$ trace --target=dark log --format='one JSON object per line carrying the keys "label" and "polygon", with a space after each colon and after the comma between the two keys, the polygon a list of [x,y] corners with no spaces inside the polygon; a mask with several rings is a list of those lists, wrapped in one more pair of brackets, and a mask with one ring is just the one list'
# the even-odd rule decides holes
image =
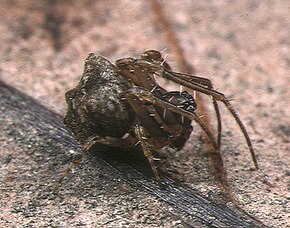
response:
{"label": "dark log", "polygon": [[[107,210],[113,210],[118,207],[118,203],[113,204],[110,200],[122,198],[123,207],[133,207],[128,214],[122,212],[119,219],[124,221],[132,216],[132,224],[134,219],[134,210],[138,213],[142,207],[144,212],[150,214],[151,204],[166,215],[150,217],[152,223],[146,224],[165,226],[172,221],[179,221],[186,227],[260,227],[264,225],[234,205],[226,205],[203,196],[196,190],[177,183],[163,174],[162,178],[165,188],[161,189],[151,176],[147,174],[151,170],[143,162],[132,158],[125,151],[111,150],[104,152],[97,146],[93,147],[99,152],[88,154],[73,174],[69,175],[64,181],[58,196],[54,196],[48,189],[59,176],[69,162],[72,156],[69,151],[76,151],[79,147],[73,138],[63,125],[61,116],[49,110],[30,97],[0,81],[0,95],[1,153],[1,199],[6,205],[3,217],[6,221],[5,226],[15,224],[15,218],[10,221],[10,216],[18,215],[16,220],[22,225],[76,225],[81,220],[77,215],[97,215],[103,211],[107,211],[108,223],[113,224],[118,219],[114,213],[110,214]],[[91,207],[80,207],[79,201]],[[97,221],[90,221],[94,225],[98,225]],[[146,206],[141,199],[146,199]],[[94,201],[97,205],[93,206]]]}

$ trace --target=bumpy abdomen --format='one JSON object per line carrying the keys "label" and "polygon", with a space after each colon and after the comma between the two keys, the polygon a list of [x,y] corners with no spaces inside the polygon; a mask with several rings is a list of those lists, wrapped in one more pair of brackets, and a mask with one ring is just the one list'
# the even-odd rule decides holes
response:
{"label": "bumpy abdomen", "polygon": [[123,92],[116,84],[112,85],[108,84],[98,89],[97,97],[96,95],[88,97],[87,99],[85,108],[87,112],[87,116],[94,125],[95,129],[99,134],[101,136],[108,136],[120,138],[129,130],[132,124],[134,117],[133,113],[126,101],[121,99],[121,93]]}

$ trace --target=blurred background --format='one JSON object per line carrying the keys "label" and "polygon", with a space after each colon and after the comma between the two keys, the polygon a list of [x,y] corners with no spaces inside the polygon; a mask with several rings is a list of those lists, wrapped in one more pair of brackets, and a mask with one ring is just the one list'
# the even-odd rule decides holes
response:
{"label": "blurred background", "polygon": [[[222,116],[224,120],[223,151],[224,162],[227,170],[230,184],[241,203],[242,208],[271,226],[282,227],[290,226],[288,218],[290,194],[290,155],[290,110],[289,106],[290,64],[290,2],[286,0],[246,0],[237,2],[231,0],[203,1],[179,0],[158,1],[174,31],[179,44],[187,61],[197,74],[211,79],[215,88],[234,100],[233,104],[248,129],[256,150],[261,169],[258,173],[252,171],[252,164],[243,137],[230,114],[222,108]],[[1,0],[0,13],[0,79],[28,94],[62,115],[66,108],[64,93],[77,84],[83,71],[84,60],[89,53],[97,52],[105,56],[113,62],[120,58],[132,56],[136,57],[145,50],[154,49],[162,52],[175,71],[180,71],[175,55],[166,39],[165,34],[151,1],[107,0],[62,1],[50,0],[35,1],[31,0],[15,1]],[[184,150],[178,153],[168,153],[168,161],[179,160],[175,168],[190,173],[185,179],[187,184],[208,194],[216,188],[196,181],[199,177],[203,180],[209,177],[202,177],[204,166],[196,161],[200,159],[192,149],[198,139],[198,131]],[[196,163],[198,168],[193,172],[191,164]]]}

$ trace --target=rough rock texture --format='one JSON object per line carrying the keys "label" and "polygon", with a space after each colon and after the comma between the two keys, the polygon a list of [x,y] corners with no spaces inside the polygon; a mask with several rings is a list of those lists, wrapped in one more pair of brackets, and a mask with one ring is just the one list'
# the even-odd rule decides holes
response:
{"label": "rough rock texture", "polygon": [[[238,3],[229,0],[207,1],[170,1],[161,2],[183,48],[188,61],[194,66],[198,74],[209,77],[218,89],[234,100],[234,105],[248,129],[255,147],[261,169],[257,172],[253,171],[249,153],[245,145],[243,137],[230,114],[224,108],[222,114],[224,122],[223,143],[222,151],[230,184],[240,206],[249,213],[272,227],[289,227],[290,187],[289,179],[290,175],[290,140],[289,78],[290,62],[290,3],[286,0],[282,1],[268,0],[264,1],[254,0],[242,1]],[[164,50],[167,45],[147,1],[48,1],[8,1],[2,0],[0,12],[0,78],[7,83],[38,99],[44,104],[63,114],[65,110],[64,92],[76,85],[83,70],[84,60],[89,53],[97,51],[113,61],[126,56],[135,56],[147,49]],[[209,162],[204,151],[197,126],[196,131],[184,149],[177,153],[168,149],[160,153],[165,164],[159,164],[162,170],[173,175],[177,180],[182,181],[206,195],[216,197],[220,192],[218,186],[213,180]],[[127,221],[127,226],[142,225],[136,221],[144,220],[143,226],[177,226],[179,221],[158,224],[158,218],[169,216],[165,214],[142,215],[142,209],[136,212],[133,205],[130,212],[110,212],[111,206],[107,208],[108,213],[92,214],[82,214],[88,206],[76,198],[63,216],[67,224],[59,222],[53,225],[76,225],[78,221],[87,225],[103,224],[107,222],[107,226],[118,226],[123,221]],[[1,194],[1,213],[0,224],[10,220],[10,225],[29,225],[30,216],[24,217],[11,213],[11,203],[19,200],[18,205],[25,202],[7,188],[2,187],[5,194]],[[30,159],[26,152],[10,163],[9,158],[15,149],[14,142],[1,143],[1,168],[10,171],[25,166],[25,159]],[[43,225],[47,225],[58,214],[57,207],[47,205],[46,210],[52,216],[44,218]],[[160,203],[149,197],[143,199],[146,209]],[[170,50],[165,50],[169,62],[178,70]],[[119,199],[115,204],[128,201]],[[110,220],[110,213],[114,215],[114,220]],[[77,216],[71,211],[79,210]],[[151,218],[152,224],[146,224]],[[100,209],[106,211],[105,205]],[[78,183],[82,188],[81,179]]]}

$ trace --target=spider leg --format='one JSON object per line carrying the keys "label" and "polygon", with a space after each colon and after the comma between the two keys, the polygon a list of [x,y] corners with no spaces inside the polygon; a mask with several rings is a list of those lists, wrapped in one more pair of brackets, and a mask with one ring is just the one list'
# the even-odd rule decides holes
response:
{"label": "spider leg", "polygon": [[[217,151],[219,149],[217,144],[212,134],[205,124],[202,121],[197,115],[196,113],[188,111],[177,106],[165,100],[163,100],[155,96],[147,90],[144,89],[140,87],[133,87],[127,91],[125,95],[128,101],[138,116],[139,116],[138,111],[138,110],[140,106],[136,105],[135,106],[135,102],[141,102],[144,104],[148,103],[154,105],[161,107],[164,109],[167,109],[173,112],[181,115],[191,120],[193,120],[198,123],[208,136],[214,147]],[[142,118],[140,118],[141,121],[144,125],[146,129],[150,132],[150,128],[147,127]]]}
{"label": "spider leg", "polygon": [[138,123],[134,125],[134,131],[136,136],[139,141],[142,148],[143,152],[149,163],[152,171],[156,180],[157,180],[158,184],[162,187],[161,182],[161,180],[156,167],[152,153],[152,145],[149,143],[147,138],[145,134],[145,130],[144,127],[140,126],[142,125]]}
{"label": "spider leg", "polygon": [[[212,90],[213,88],[212,82],[209,79],[192,75],[174,72],[167,70],[164,71],[169,72],[174,76],[190,83],[196,84],[198,85],[207,87]],[[213,96],[212,99],[212,100],[216,115],[217,119],[217,142],[219,149],[221,145],[221,140],[222,124],[221,117],[217,101],[216,100]]]}
{"label": "spider leg", "polygon": [[[156,83],[154,79],[153,74],[148,72],[142,65],[135,64],[136,61],[138,61],[137,59],[129,58],[125,58],[116,61],[116,65],[120,71],[121,75],[127,79],[128,81],[133,83],[134,85],[142,87],[146,89],[156,96],[161,98],[167,91]],[[139,106],[136,103],[135,106],[137,110],[134,111],[140,114],[138,115],[143,117],[143,122],[146,121],[147,129],[156,129],[149,134],[153,135],[161,131],[159,125],[155,127],[150,125],[154,124],[155,121],[151,121],[151,119],[155,119],[158,123],[168,131],[179,131],[183,126],[178,122],[179,116],[172,112],[159,107],[153,107],[153,110],[149,110],[149,107],[141,108],[143,104],[139,101],[135,101],[141,104]]]}
{"label": "spider leg", "polygon": [[[161,71],[161,76],[163,76],[167,72],[171,72],[171,74],[178,78],[180,78],[186,81],[207,87],[210,89],[214,89],[212,83],[209,79],[192,75],[181,73],[172,72],[170,65],[163,59],[161,54],[159,51],[153,50],[148,50],[141,54],[141,61],[139,60],[143,66],[147,64],[142,64],[142,60],[148,61],[154,64],[160,65],[163,70]],[[217,142],[219,149],[221,145],[221,140],[222,124],[221,117],[217,101],[213,98],[212,99],[212,100],[216,115],[217,119]],[[166,74],[165,77],[166,78]]]}
{"label": "spider leg", "polygon": [[228,109],[238,124],[246,140],[248,146],[256,169],[259,169],[257,161],[253,147],[249,136],[245,127],[242,122],[237,113],[233,107],[230,103],[230,102],[225,96],[225,95],[215,90],[208,88],[207,88],[202,85],[196,84],[198,83],[191,82],[183,78],[177,77],[171,72],[165,70],[163,76],[168,79],[177,83],[184,85],[184,86],[197,91],[208,95],[213,97],[214,100],[217,100],[223,102],[224,104]]}
{"label": "spider leg", "polygon": [[91,137],[89,138],[88,138],[82,147],[78,150],[76,156],[75,154],[73,158],[71,161],[64,171],[62,172],[61,177],[57,180],[55,184],[54,183],[53,192],[54,194],[58,194],[59,190],[60,187],[64,179],[75,167],[79,165],[83,158],[85,153],[87,153],[91,146],[95,144],[94,139],[96,137]]}
{"label": "spider leg", "polygon": [[125,140],[109,137],[100,137],[96,135],[88,138],[82,146],[78,151],[76,155],[75,155],[70,163],[62,173],[60,178],[58,179],[54,185],[53,190],[54,194],[57,194],[59,191],[59,189],[64,178],[76,167],[77,167],[82,160],[84,156],[94,144],[99,143],[104,145],[120,147],[126,145]]}

